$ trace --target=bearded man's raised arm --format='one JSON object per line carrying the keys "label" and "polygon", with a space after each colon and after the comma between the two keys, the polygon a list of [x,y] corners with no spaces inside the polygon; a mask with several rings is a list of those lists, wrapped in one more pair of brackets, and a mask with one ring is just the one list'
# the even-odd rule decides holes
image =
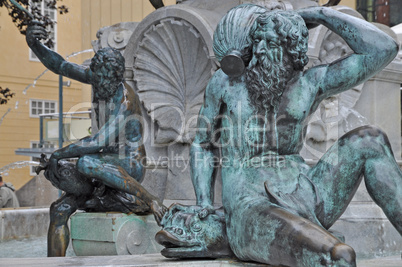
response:
{"label": "bearded man's raised arm", "polygon": [[320,101],[332,95],[337,94],[365,81],[389,64],[395,57],[398,51],[398,46],[394,40],[388,35],[370,23],[361,19],[339,12],[330,8],[320,7],[313,7],[300,10],[298,12],[303,18],[307,25],[312,24],[322,24],[343,38],[349,46],[355,53],[335,61],[329,64],[318,66],[307,71],[305,75],[309,75],[312,79],[316,79],[316,81],[318,92],[316,101]]}

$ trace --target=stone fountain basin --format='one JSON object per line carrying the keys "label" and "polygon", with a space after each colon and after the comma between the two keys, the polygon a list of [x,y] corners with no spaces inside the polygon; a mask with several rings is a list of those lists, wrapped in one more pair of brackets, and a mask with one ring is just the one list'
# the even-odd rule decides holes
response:
{"label": "stone fountain basin", "polygon": [[47,233],[49,222],[49,208],[39,207],[41,208],[12,208],[0,209],[0,242],[7,240],[25,238],[42,236],[47,235]]}

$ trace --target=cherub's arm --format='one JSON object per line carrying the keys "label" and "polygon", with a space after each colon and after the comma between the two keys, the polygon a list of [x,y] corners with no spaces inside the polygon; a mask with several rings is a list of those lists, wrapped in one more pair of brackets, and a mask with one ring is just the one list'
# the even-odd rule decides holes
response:
{"label": "cherub's arm", "polygon": [[219,81],[224,75],[222,71],[218,71],[213,77],[206,88],[203,105],[200,109],[197,126],[197,131],[194,142],[192,143],[190,155],[191,172],[191,176],[195,192],[198,205],[213,210],[215,175],[214,160],[217,156],[214,150],[212,137],[214,133],[219,127],[219,120],[218,118],[222,99],[219,92],[223,91]]}
{"label": "cherub's arm", "polygon": [[300,10],[298,12],[303,18],[307,24],[322,24],[343,38],[354,53],[329,64],[316,67],[311,69],[306,72],[312,79],[316,79],[318,93],[316,101],[320,101],[332,95],[337,94],[363,82],[379,71],[391,62],[397,53],[398,47],[395,41],[388,35],[370,23],[360,19],[334,10],[330,8],[320,7],[313,7]]}
{"label": "cherub's arm", "polygon": [[90,83],[91,79],[92,73],[89,68],[66,61],[65,59],[55,52],[49,49],[40,42],[40,39],[46,39],[47,33],[44,27],[37,22],[33,22],[28,26],[26,36],[26,40],[28,45],[35,54],[46,67],[53,72],[60,75],[71,78],[84,83]]}
{"label": "cherub's arm", "polygon": [[[88,154],[93,154],[98,153],[102,150],[111,145],[114,145],[115,140],[123,132],[125,135],[125,129],[127,125],[132,123],[132,120],[127,112],[122,111],[116,116],[112,116],[112,118],[104,124],[94,136],[89,136],[82,139],[68,146],[62,148],[56,151],[52,155],[52,159],[57,159],[57,160],[65,158],[79,157]],[[135,142],[135,138],[131,138],[130,142]],[[123,106],[120,110],[124,110]],[[138,138],[142,138],[135,136]]]}
{"label": "cherub's arm", "polygon": [[57,166],[60,159],[80,157],[86,155],[99,153],[110,145],[113,145],[115,138],[119,136],[120,132],[124,129],[126,121],[126,116],[120,114],[113,119],[111,119],[105,123],[105,125],[93,136],[89,136],[82,139],[74,143],[59,149],[53,152],[49,160],[49,164],[53,170],[54,175],[58,176]]}

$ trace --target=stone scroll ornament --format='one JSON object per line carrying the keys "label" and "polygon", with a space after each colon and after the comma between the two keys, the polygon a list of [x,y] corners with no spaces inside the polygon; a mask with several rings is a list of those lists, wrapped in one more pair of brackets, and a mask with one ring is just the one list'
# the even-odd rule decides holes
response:
{"label": "stone scroll ornament", "polygon": [[[310,115],[316,111],[323,100],[357,86],[377,73],[394,59],[398,50],[396,42],[387,34],[365,21],[327,7],[309,7],[294,11],[269,10],[253,5],[246,4],[231,9],[217,26],[214,37],[214,52],[222,67],[214,73],[205,91],[204,102],[199,112],[198,131],[192,144],[190,154],[191,175],[196,197],[196,206],[184,206],[177,204],[170,207],[161,222],[163,229],[156,235],[156,240],[166,248],[161,253],[167,257],[181,258],[198,257],[223,257],[232,255],[243,261],[259,262],[277,266],[356,266],[356,254],[340,235],[332,233],[328,230],[344,212],[364,177],[365,184],[370,195],[381,208],[398,232],[402,235],[402,173],[394,157],[388,138],[384,132],[372,126],[359,127],[343,135],[321,158],[315,166],[309,166],[300,155],[304,140],[304,130]],[[353,51],[348,56],[307,69],[308,28],[323,25],[341,37]],[[214,185],[217,171],[222,175],[222,199],[224,215],[213,208],[214,200]],[[217,154],[224,160],[220,166],[215,165]],[[216,143],[216,133],[220,134]]]}

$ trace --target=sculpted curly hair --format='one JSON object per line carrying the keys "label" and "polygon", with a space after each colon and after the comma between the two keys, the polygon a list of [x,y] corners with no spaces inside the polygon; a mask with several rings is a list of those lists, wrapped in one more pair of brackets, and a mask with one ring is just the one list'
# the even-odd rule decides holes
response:
{"label": "sculpted curly hair", "polygon": [[258,17],[250,30],[249,37],[249,43],[252,44],[255,31],[269,22],[272,21],[275,25],[274,29],[281,38],[281,44],[286,47],[285,51],[288,53],[292,60],[294,70],[302,70],[309,60],[307,55],[308,45],[308,30],[302,17],[296,13],[280,10],[275,10],[266,12]]}
{"label": "sculpted curly hair", "polygon": [[[99,70],[103,67],[106,69],[108,76],[118,81],[122,81],[124,76],[125,66],[125,59],[118,50],[108,47],[101,49],[97,51],[95,55],[91,60],[90,68],[93,72],[97,72]],[[105,75],[107,73],[102,73]]]}

